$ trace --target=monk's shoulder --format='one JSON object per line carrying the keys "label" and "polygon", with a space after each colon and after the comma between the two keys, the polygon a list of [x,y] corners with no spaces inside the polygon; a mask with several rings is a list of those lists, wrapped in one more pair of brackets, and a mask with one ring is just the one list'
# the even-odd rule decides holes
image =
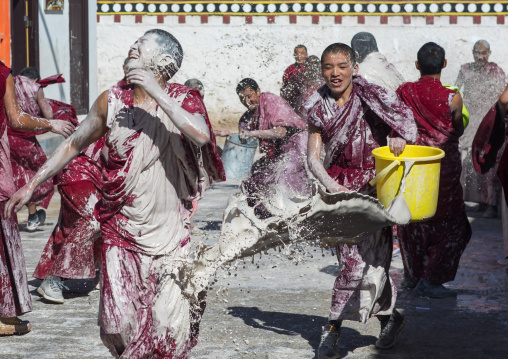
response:
{"label": "monk's shoulder", "polygon": [[12,69],[7,66],[1,61],[0,62],[0,75],[4,77],[6,79],[10,73]]}

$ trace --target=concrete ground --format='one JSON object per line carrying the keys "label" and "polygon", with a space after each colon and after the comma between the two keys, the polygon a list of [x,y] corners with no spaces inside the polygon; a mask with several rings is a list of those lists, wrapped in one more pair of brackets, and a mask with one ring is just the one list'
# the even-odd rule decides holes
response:
{"label": "concrete ground", "polygon": [[[304,359],[314,358],[319,344],[321,325],[325,324],[331,296],[331,291],[337,270],[337,260],[330,252],[315,248],[307,254],[305,263],[296,266],[288,260],[277,257],[277,251],[238,264],[238,270],[218,272],[217,282],[208,295],[207,308],[202,321],[199,343],[193,350],[192,357],[198,359],[225,358]],[[473,237],[462,258],[456,280],[448,284],[460,293],[456,299],[428,299],[416,297],[411,291],[399,290],[397,306],[406,315],[407,325],[400,335],[395,349],[377,350],[374,345],[379,329],[378,321],[374,319],[365,324],[344,322],[340,343],[341,355],[345,358],[506,358],[508,345],[508,267],[500,262],[503,258],[501,219],[486,220],[471,205],[469,214],[473,229]],[[46,242],[57,220],[59,208],[59,197],[57,193],[49,206],[47,223],[31,234],[26,231],[26,211],[18,214],[34,310],[22,317],[32,322],[33,332],[22,336],[0,337],[0,358],[105,358],[109,356],[99,337],[99,331],[96,325],[99,291],[92,291],[93,280],[75,280],[64,283],[71,289],[63,294],[67,301],[62,305],[48,304],[35,291],[40,282],[31,276]],[[219,233],[222,211],[225,207],[229,195],[237,189],[235,185],[226,183],[213,186],[200,203],[194,222],[196,229],[193,241],[215,242]],[[402,263],[399,255],[395,255],[392,265],[392,275],[399,289],[402,277]]]}

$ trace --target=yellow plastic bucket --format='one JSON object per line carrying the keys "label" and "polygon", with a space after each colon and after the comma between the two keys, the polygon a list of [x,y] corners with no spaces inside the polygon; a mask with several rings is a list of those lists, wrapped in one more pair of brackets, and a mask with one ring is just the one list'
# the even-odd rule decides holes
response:
{"label": "yellow plastic bucket", "polygon": [[402,153],[399,157],[395,157],[391,152],[388,146],[378,148],[373,150],[372,154],[375,158],[376,173],[378,174],[373,181],[376,182],[378,199],[387,209],[398,194],[399,194],[402,177],[404,173],[403,161],[415,161],[406,179],[406,190],[403,194],[411,212],[411,222],[424,221],[434,216],[437,208],[440,174],[441,159],[445,154],[443,150],[436,148],[423,146],[407,145]]}

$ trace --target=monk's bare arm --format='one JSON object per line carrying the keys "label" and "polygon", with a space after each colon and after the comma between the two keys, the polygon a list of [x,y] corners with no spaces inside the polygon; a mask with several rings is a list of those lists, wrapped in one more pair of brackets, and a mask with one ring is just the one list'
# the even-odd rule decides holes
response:
{"label": "monk's bare arm", "polygon": [[47,119],[52,119],[54,115],[51,107],[45,97],[44,92],[42,87],[41,87],[38,92],[37,97],[37,102],[41,110],[43,117]]}
{"label": "monk's bare arm", "polygon": [[252,137],[263,139],[276,139],[285,137],[287,133],[287,131],[285,127],[275,127],[275,128],[267,130],[261,130],[247,131],[241,128],[239,134],[240,138],[244,139]]}
{"label": "monk's bare arm", "polygon": [[41,118],[33,117],[23,111],[19,105],[15,93],[14,81],[11,75],[8,75],[6,82],[6,90],[4,98],[6,114],[13,128],[32,132],[45,130],[60,134],[66,137],[70,136],[74,130],[74,126],[70,123],[66,121],[45,119]]}
{"label": "monk's bare arm", "polygon": [[191,114],[182,108],[178,102],[167,94],[161,86],[153,74],[145,70],[139,69],[135,69],[128,72],[126,78],[128,82],[143,87],[150,97],[152,97],[180,131],[197,146],[201,147],[210,141],[210,133],[204,117],[198,114]]}
{"label": "monk's bare arm", "polygon": [[86,118],[74,133],[62,143],[28,183],[13,195],[13,196],[7,203],[5,207],[5,215],[9,216],[13,209],[16,212],[29,201],[32,196],[34,190],[41,184],[58,173],[87,146],[103,137],[106,133],[108,129],[106,125],[107,115],[107,98],[108,94],[106,90],[95,102]]}
{"label": "monk's bare arm", "polygon": [[462,110],[463,106],[463,101],[461,96],[458,92],[452,100],[451,105],[452,119],[453,127],[456,132],[461,137],[464,132],[464,126]]}
{"label": "monk's bare arm", "polygon": [[498,101],[498,106],[500,113],[502,119],[505,119],[508,113],[508,86],[507,86],[504,91],[501,95]]}
{"label": "monk's bare arm", "polygon": [[345,187],[340,185],[334,180],[329,176],[320,159],[321,155],[322,141],[321,134],[321,130],[317,127],[309,125],[309,133],[308,144],[307,159],[309,168],[314,175],[325,187],[330,193],[341,192],[348,192],[349,190]]}

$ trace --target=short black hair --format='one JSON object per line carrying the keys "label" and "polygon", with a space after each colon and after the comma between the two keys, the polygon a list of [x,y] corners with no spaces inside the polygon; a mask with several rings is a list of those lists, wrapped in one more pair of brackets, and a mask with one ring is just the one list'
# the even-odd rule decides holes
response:
{"label": "short black hair", "polygon": [[421,47],[417,54],[417,59],[420,69],[422,75],[431,75],[440,74],[445,62],[445,50],[439,45],[433,42],[428,42]]}
{"label": "short black hair", "polygon": [[238,84],[236,88],[236,93],[238,94],[248,88],[253,89],[251,90],[256,91],[260,88],[259,87],[256,81],[250,78],[243,78]]}
{"label": "short black hair", "polygon": [[161,29],[152,29],[147,31],[144,35],[153,34],[157,35],[158,39],[157,43],[161,48],[162,53],[170,55],[174,62],[164,70],[167,72],[164,74],[170,78],[173,77],[180,68],[183,60],[183,49],[180,43],[173,35],[166,31]]}
{"label": "short black hair", "polygon": [[35,80],[40,80],[40,74],[38,70],[34,67],[26,67],[21,70],[19,75]]}
{"label": "short black hair", "polygon": [[355,52],[358,56],[358,60],[361,61],[368,55],[373,52],[379,52],[376,40],[373,34],[368,32],[359,32],[353,36],[351,42],[351,46]]}
{"label": "short black hair", "polygon": [[296,52],[296,49],[301,48],[302,48],[306,51],[304,52],[307,52],[307,49],[305,45],[301,44],[297,45],[294,49],[294,52]]}
{"label": "short black hair", "polygon": [[329,45],[323,52],[321,56],[321,63],[322,63],[325,56],[331,53],[335,53],[333,54],[339,53],[343,54],[349,57],[353,67],[356,63],[356,58],[355,54],[353,50],[349,45],[342,43],[336,43]]}

